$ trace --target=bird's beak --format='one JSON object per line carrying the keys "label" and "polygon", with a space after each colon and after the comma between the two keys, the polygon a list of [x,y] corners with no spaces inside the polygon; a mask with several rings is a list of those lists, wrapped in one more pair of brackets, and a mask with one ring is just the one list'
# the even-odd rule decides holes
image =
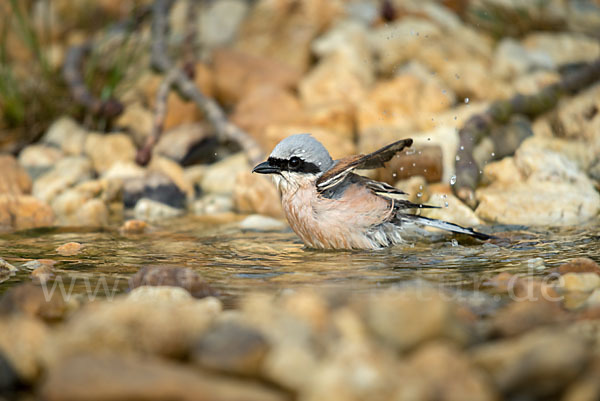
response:
{"label": "bird's beak", "polygon": [[253,173],[266,174],[278,174],[281,172],[280,168],[276,166],[270,165],[268,161],[266,161],[257,165],[252,171]]}

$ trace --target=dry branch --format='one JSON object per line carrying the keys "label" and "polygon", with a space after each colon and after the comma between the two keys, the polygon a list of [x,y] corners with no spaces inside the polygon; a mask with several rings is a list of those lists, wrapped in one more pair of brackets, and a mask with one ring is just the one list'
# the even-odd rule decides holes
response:
{"label": "dry branch", "polygon": [[65,59],[63,70],[63,76],[75,101],[83,106],[88,110],[95,115],[110,119],[115,117],[122,113],[123,109],[123,105],[117,100],[113,98],[105,100],[101,100],[94,96],[85,85],[82,72],[85,57],[89,54],[93,45],[89,42],[78,46],[74,46],[70,48]]}
{"label": "dry branch", "polygon": [[156,0],[153,6],[152,45],[152,51],[151,62],[154,69],[162,73],[173,73],[173,82],[182,96],[194,102],[204,113],[207,119],[214,128],[218,138],[222,141],[231,141],[239,144],[249,161],[253,164],[260,162],[263,157],[263,151],[254,139],[238,127],[230,122],[221,108],[214,100],[205,96],[189,78],[183,70],[175,66],[168,56],[166,40],[168,29],[168,13],[173,1],[165,0]]}
{"label": "dry branch", "polygon": [[[523,115],[533,118],[553,108],[558,102],[561,96],[579,91],[600,79],[600,59],[564,75],[560,81],[544,88],[538,93],[533,95],[517,95],[510,99],[495,102],[483,113],[471,117],[459,132],[459,148],[455,165],[457,181],[453,188],[457,196],[474,209],[476,203],[474,192],[480,180],[480,169],[475,160],[473,154],[474,149],[481,140],[491,135],[494,129],[500,125],[505,125],[514,115]],[[502,154],[514,153],[521,141],[513,141],[514,147],[511,152],[504,150]],[[522,135],[521,140],[527,137]]]}

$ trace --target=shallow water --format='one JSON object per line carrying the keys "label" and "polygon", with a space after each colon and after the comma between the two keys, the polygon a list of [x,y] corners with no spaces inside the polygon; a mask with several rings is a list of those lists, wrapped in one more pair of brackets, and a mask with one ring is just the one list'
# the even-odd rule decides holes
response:
{"label": "shallow water", "polygon": [[[0,256],[17,266],[31,259],[52,259],[56,261],[55,269],[65,291],[95,297],[109,296],[128,290],[128,278],[143,266],[166,265],[189,267],[197,272],[222,293],[234,296],[253,290],[277,291],[288,288],[321,285],[360,292],[384,288],[404,282],[421,280],[446,288],[471,290],[484,288],[483,281],[502,271],[531,275],[543,274],[567,260],[584,255],[600,262],[600,219],[584,226],[566,229],[494,227],[492,231],[503,238],[493,244],[464,241],[458,243],[448,236],[436,242],[424,241],[377,251],[317,251],[305,249],[293,232],[243,232],[232,222],[219,224],[213,219],[187,217],[156,224],[151,232],[141,235],[121,235],[117,228],[99,229],[64,228],[39,229],[0,235]],[[55,247],[76,240],[86,246],[80,254],[73,256],[59,256]],[[29,272],[23,270],[0,285],[0,293],[16,283],[30,281]],[[51,288],[55,280],[48,283]]]}

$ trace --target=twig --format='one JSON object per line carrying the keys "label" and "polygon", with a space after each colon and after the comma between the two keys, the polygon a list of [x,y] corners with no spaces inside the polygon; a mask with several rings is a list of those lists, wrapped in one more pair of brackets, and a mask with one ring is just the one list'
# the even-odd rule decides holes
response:
{"label": "twig", "polygon": [[153,125],[151,134],[147,138],[144,146],[140,149],[136,155],[136,162],[140,165],[144,166],[148,164],[151,158],[151,154],[152,150],[158,141],[164,129],[164,122],[166,117],[168,96],[171,89],[175,81],[177,70],[172,68],[167,74],[161,84],[157,92],[155,105]]}
{"label": "twig", "polygon": [[92,48],[92,43],[88,42],[81,45],[71,47],[66,56],[63,68],[63,76],[75,101],[82,105],[95,115],[110,119],[115,117],[122,113],[123,109],[123,105],[118,100],[111,98],[103,101],[95,97],[86,86],[82,74],[84,59],[90,52]]}
{"label": "twig", "polygon": [[153,5],[152,44],[152,51],[151,62],[154,69],[162,73],[170,71],[174,74],[174,82],[181,95],[194,102],[204,113],[207,119],[214,128],[218,138],[222,141],[231,141],[239,144],[249,161],[253,164],[260,162],[263,157],[263,151],[254,139],[238,127],[227,120],[226,115],[217,103],[203,94],[181,69],[173,66],[173,62],[169,58],[167,52],[166,37],[168,30],[168,13],[173,1],[165,0],[156,0]]}
{"label": "twig", "polygon": [[[82,105],[88,110],[95,115],[109,119],[113,118],[121,114],[123,110],[123,106],[118,100],[111,98],[103,101],[94,96],[85,84],[82,71],[83,71],[85,57],[90,53],[94,45],[93,40],[88,42],[69,48],[63,67],[63,76],[75,101]],[[111,32],[135,29],[150,13],[150,8],[144,7],[131,17],[116,24],[110,29]]]}
{"label": "twig", "polygon": [[[532,95],[517,95],[510,99],[498,101],[492,104],[484,113],[476,115],[470,118],[459,132],[459,146],[455,166],[457,180],[453,188],[456,195],[474,209],[476,203],[474,192],[480,180],[480,169],[473,156],[474,147],[484,138],[490,135],[495,126],[506,124],[515,115],[525,115],[532,118],[552,109],[557,104],[560,97],[584,89],[594,82],[600,79],[600,58],[591,63],[575,71],[565,74],[561,81],[543,88],[539,93]],[[512,153],[516,150],[521,141],[515,141]],[[527,137],[522,135],[521,140]],[[507,151],[502,152],[505,156]]]}
{"label": "twig", "polygon": [[183,69],[189,79],[195,79],[195,67],[196,61],[195,48],[195,44],[197,28],[197,7],[198,3],[197,0],[188,0],[187,7],[185,33],[185,37],[183,47]]}

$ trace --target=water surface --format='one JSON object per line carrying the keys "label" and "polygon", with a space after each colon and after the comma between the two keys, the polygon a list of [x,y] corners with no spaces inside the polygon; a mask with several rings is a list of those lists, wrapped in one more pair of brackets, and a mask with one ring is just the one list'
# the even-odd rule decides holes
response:
{"label": "water surface", "polygon": [[[117,228],[94,229],[66,228],[39,229],[0,235],[0,256],[17,266],[31,259],[52,259],[56,261],[57,276],[76,293],[95,291],[101,297],[108,290],[118,292],[127,291],[129,277],[144,266],[170,265],[192,268],[221,292],[235,296],[253,290],[278,291],[288,288],[308,286],[327,286],[359,292],[376,290],[409,281],[424,280],[437,286],[454,289],[480,289],[484,281],[502,271],[527,275],[542,274],[572,258],[586,256],[600,262],[600,219],[583,226],[558,229],[540,228],[494,227],[493,231],[504,238],[494,244],[465,241],[457,242],[448,237],[436,242],[424,241],[377,251],[323,251],[307,250],[293,232],[243,232],[234,223],[217,224],[213,218],[186,217],[154,224],[152,232],[141,235],[121,235]],[[60,256],[54,249],[70,240],[84,244],[84,250],[76,256]],[[0,285],[0,293],[17,283],[31,280],[27,271],[22,271]]]}

